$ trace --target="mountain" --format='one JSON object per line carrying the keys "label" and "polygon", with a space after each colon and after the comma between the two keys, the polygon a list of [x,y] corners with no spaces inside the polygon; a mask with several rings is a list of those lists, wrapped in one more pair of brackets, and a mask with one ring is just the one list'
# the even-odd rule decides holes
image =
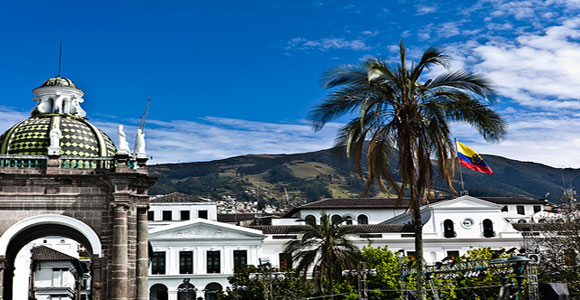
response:
{"label": "mountain", "polygon": [[[218,199],[223,196],[230,196],[242,201],[255,201],[259,199],[268,203],[279,204],[287,200],[292,204],[299,204],[329,197],[358,197],[364,189],[364,182],[355,175],[352,163],[345,155],[343,150],[335,148],[313,152],[283,155],[245,155],[215,161],[172,164],[161,164],[148,166],[150,174],[159,178],[157,182],[150,190],[151,194],[162,194],[177,191],[194,195]],[[505,196],[543,198],[547,195],[548,199],[554,202],[560,202],[560,196],[565,188],[580,186],[580,169],[562,169],[531,162],[523,162],[492,155],[481,155],[494,171],[494,175],[478,173],[461,167],[465,186],[471,196]],[[442,196],[449,195],[446,184],[436,178],[434,185],[434,194]],[[374,187],[366,197],[383,197],[388,196]],[[459,173],[454,181],[455,190],[459,190]],[[394,160],[391,165],[397,165]]]}

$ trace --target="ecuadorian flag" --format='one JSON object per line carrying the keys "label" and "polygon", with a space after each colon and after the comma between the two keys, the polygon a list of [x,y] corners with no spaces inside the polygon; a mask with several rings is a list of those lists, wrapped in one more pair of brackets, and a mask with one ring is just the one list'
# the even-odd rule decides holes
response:
{"label": "ecuadorian flag", "polygon": [[493,175],[493,171],[485,161],[473,150],[460,142],[456,141],[457,148],[457,152],[459,163],[465,167],[475,171],[491,174]]}

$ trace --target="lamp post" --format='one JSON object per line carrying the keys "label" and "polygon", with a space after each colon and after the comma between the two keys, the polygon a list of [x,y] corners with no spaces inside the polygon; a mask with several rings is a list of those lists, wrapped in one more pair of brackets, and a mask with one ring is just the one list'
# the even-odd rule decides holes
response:
{"label": "lamp post", "polygon": [[264,294],[264,298],[267,300],[274,300],[273,291],[273,280],[278,280],[283,281],[285,278],[285,272],[273,272],[271,266],[269,258],[259,258],[260,263],[259,267],[262,272],[258,273],[249,273],[249,280],[261,280],[263,284]]}
{"label": "lamp post", "polygon": [[[367,290],[368,288],[367,275],[374,276],[378,275],[376,269],[367,269],[363,267],[359,269],[347,270],[342,271],[342,277],[353,276],[357,276],[357,285],[358,289],[357,290],[360,298],[364,300],[368,300],[368,295]],[[361,284],[362,286],[362,292],[361,289]]]}
{"label": "lamp post", "polygon": [[518,300],[518,293],[524,289],[523,283],[524,279],[524,275],[523,275],[525,267],[529,263],[530,259],[526,257],[517,255],[517,256],[508,257],[507,262],[512,264],[514,270],[516,281],[516,285],[510,286],[511,294],[515,294],[515,299]]}

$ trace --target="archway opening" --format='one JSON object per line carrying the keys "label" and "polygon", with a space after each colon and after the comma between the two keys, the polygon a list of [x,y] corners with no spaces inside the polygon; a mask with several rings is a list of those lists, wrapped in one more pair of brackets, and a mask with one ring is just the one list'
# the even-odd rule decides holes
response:
{"label": "archway opening", "polygon": [[214,282],[207,284],[204,290],[205,292],[205,300],[216,300],[217,298],[217,293],[223,289],[221,285],[218,283]]}
{"label": "archway opening", "polygon": [[168,300],[168,289],[165,285],[161,284],[154,284],[150,289],[150,294],[149,299],[152,300]]}
{"label": "archway opening", "polygon": [[178,294],[178,300],[196,300],[196,294],[197,290],[194,285],[188,282],[185,282],[179,286],[177,290]]}
{"label": "archway opening", "polygon": [[[60,224],[54,224],[41,223],[28,226],[21,230],[11,237],[6,248],[6,267],[4,271],[3,285],[4,289],[3,294],[5,300],[9,300],[16,299],[13,292],[14,278],[16,267],[23,268],[30,268],[30,266],[18,266],[15,264],[18,254],[21,250],[32,242],[44,238],[64,238],[73,240],[83,247],[88,257],[88,263],[86,263],[86,273],[80,272],[73,272],[74,282],[66,281],[74,288],[75,294],[79,292],[84,281],[87,277],[85,273],[92,274],[92,267],[90,263],[94,253],[92,245],[88,238],[82,233],[74,228]],[[53,267],[54,274],[49,275],[61,278],[67,278],[63,274],[64,268]],[[88,293],[85,298],[90,299],[90,294],[91,288],[88,288]]]}

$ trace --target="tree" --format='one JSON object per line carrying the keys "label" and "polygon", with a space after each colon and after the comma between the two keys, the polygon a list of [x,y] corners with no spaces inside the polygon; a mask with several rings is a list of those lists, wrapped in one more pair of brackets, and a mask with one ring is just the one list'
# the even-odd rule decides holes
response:
{"label": "tree", "polygon": [[[256,267],[252,265],[248,265],[227,279],[231,286],[227,288],[226,293],[218,295],[218,299],[223,300],[234,300],[238,299],[251,300],[262,300],[266,298],[264,294],[264,286],[265,282],[261,280],[250,279],[250,273],[267,273],[279,271],[268,267]],[[286,273],[283,280],[276,279],[272,280],[272,287],[274,299],[299,299],[309,297],[312,293],[312,287],[310,283],[299,278],[290,272]]]}
{"label": "tree", "polygon": [[[436,65],[446,67],[449,59],[438,48],[432,47],[426,50],[417,64],[407,65],[406,47],[400,42],[400,63],[394,68],[381,59],[371,58],[359,65],[338,66],[325,73],[322,80],[324,89],[334,89],[325,100],[311,111],[310,119],[315,130],[320,130],[329,122],[339,117],[358,111],[358,115],[345,125],[339,132],[338,143],[346,148],[347,155],[353,159],[359,176],[363,177],[361,161],[365,151],[367,168],[366,181],[367,191],[376,181],[383,191],[388,191],[383,180],[394,190],[401,202],[406,192],[410,198],[408,209],[413,213],[418,276],[418,292],[420,299],[425,299],[425,278],[422,271],[423,267],[421,205],[427,202],[434,175],[431,157],[436,160],[440,174],[453,193],[452,180],[454,171],[455,153],[450,131],[450,121],[465,122],[475,127],[486,140],[497,141],[504,135],[505,121],[489,107],[495,97],[495,93],[490,83],[484,76],[463,71],[449,71],[422,82],[421,77],[424,70]],[[395,151],[398,155],[398,168],[401,184],[396,183],[392,175],[389,160]]]}
{"label": "tree", "polygon": [[535,226],[541,231],[541,235],[535,236],[534,240],[537,251],[540,257],[540,263],[538,264],[539,282],[562,282],[567,283],[570,293],[571,298],[580,296],[580,215],[575,203],[569,203],[562,210],[559,215],[548,219],[542,223]]}
{"label": "tree", "polygon": [[284,252],[288,253],[292,253],[292,259],[298,262],[296,269],[297,273],[306,276],[308,271],[312,269],[312,276],[316,287],[321,288],[323,284],[325,275],[328,285],[328,292],[332,295],[334,292],[334,283],[335,279],[340,277],[340,273],[343,268],[353,268],[361,261],[361,255],[359,250],[353,243],[349,236],[358,233],[352,226],[340,226],[349,219],[349,217],[331,218],[326,214],[322,212],[319,225],[315,220],[306,220],[300,219],[299,221],[305,222],[306,225],[292,232],[301,235],[300,239],[292,240],[286,243]]}
{"label": "tree", "polygon": [[376,269],[377,275],[368,278],[368,287],[373,298],[382,299],[395,299],[401,294],[398,292],[383,292],[379,290],[396,290],[400,289],[399,269],[398,260],[395,254],[389,250],[387,246],[374,248],[370,245],[362,249],[363,260],[366,262],[367,269]]}

